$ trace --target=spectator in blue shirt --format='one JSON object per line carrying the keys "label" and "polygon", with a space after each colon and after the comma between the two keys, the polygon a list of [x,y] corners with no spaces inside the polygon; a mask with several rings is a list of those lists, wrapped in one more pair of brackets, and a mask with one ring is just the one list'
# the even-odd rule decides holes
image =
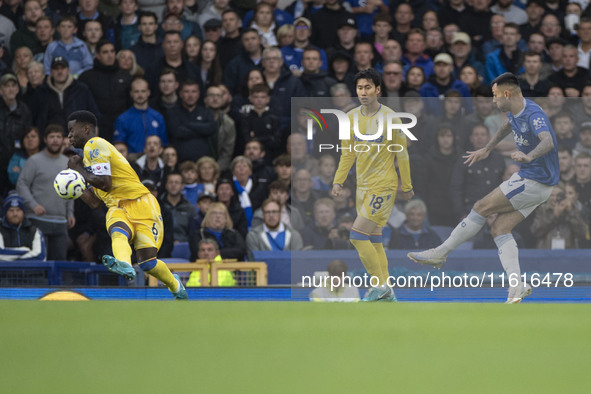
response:
{"label": "spectator in blue shirt", "polygon": [[69,15],[65,15],[59,22],[57,29],[60,35],[60,39],[49,44],[45,52],[44,63],[45,73],[50,74],[52,60],[56,57],[62,57],[67,60],[71,75],[76,76],[93,67],[93,59],[85,43],[74,35],[77,31],[76,24],[76,17]]}
{"label": "spectator in blue shirt", "polygon": [[403,61],[405,73],[412,66],[417,66],[422,68],[427,79],[433,72],[433,62],[429,56],[424,53],[425,49],[425,34],[421,29],[413,28],[408,33],[405,45],[406,53],[402,56],[401,61]]}
{"label": "spectator in blue shirt", "polygon": [[283,58],[285,64],[296,76],[300,76],[303,71],[302,62],[303,53],[305,49],[311,46],[319,51],[322,62],[320,69],[324,71],[328,71],[328,60],[324,50],[310,44],[310,40],[312,25],[310,20],[301,16],[294,21],[294,41],[291,45],[282,47],[281,50]]}
{"label": "spectator in blue shirt", "polygon": [[144,147],[147,135],[156,135],[160,137],[163,145],[168,145],[168,139],[164,119],[162,115],[148,106],[148,100],[150,93],[147,82],[143,79],[135,79],[131,85],[131,95],[133,102],[133,106],[117,118],[114,127],[114,131],[113,140],[127,143],[129,149],[129,153],[140,153],[144,151]]}

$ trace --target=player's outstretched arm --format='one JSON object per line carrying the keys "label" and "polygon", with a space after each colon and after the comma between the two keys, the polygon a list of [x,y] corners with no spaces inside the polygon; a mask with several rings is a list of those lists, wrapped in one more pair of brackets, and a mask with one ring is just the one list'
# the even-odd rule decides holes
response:
{"label": "player's outstretched arm", "polygon": [[512,153],[511,158],[515,161],[521,163],[527,163],[532,161],[537,158],[542,156],[548,152],[553,149],[554,145],[552,135],[548,131],[543,131],[538,134],[538,138],[541,140],[537,147],[527,154],[519,151]]}
{"label": "player's outstretched arm", "polygon": [[466,151],[467,155],[461,156],[465,159],[464,164],[468,164],[470,166],[479,161],[487,158],[492,150],[496,147],[496,145],[504,139],[508,135],[512,132],[512,128],[508,120],[506,120],[499,130],[484,148],[482,148],[476,151]]}
{"label": "player's outstretched arm", "polygon": [[111,191],[112,185],[112,180],[110,175],[96,175],[88,171],[83,165],[82,156],[74,155],[70,157],[68,163],[68,167],[77,171],[81,174],[88,183],[97,188],[107,192]]}

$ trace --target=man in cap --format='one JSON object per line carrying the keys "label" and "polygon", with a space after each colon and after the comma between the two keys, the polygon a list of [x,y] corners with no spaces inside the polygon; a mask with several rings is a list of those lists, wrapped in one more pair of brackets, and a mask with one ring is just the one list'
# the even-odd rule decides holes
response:
{"label": "man in cap", "polygon": [[310,46],[318,50],[321,60],[321,64],[320,68],[323,72],[328,70],[328,62],[326,54],[323,49],[318,48],[310,44],[310,37],[312,33],[312,24],[310,20],[304,17],[300,17],[295,20],[294,25],[295,29],[294,34],[294,42],[290,45],[281,48],[282,55],[284,62],[289,68],[295,76],[300,76],[303,71],[302,61],[304,50]]}
{"label": "man in cap", "polygon": [[40,130],[44,130],[47,125],[52,124],[59,124],[66,130],[66,119],[72,113],[78,110],[89,110],[100,119],[100,114],[94,98],[89,88],[83,83],[73,78],[70,72],[69,63],[63,56],[56,56],[51,62],[50,73],[44,84],[39,87],[36,93],[35,98],[37,105],[37,110],[35,114],[35,124]]}
{"label": "man in cap", "polygon": [[32,118],[31,112],[27,106],[17,98],[19,91],[18,79],[15,74],[7,73],[0,78],[0,93],[1,97],[0,102],[0,134],[0,195],[4,195],[9,184],[7,177],[7,169],[9,160],[14,152],[15,146],[20,145],[20,139],[32,124],[31,118]]}
{"label": "man in cap", "polygon": [[212,18],[205,22],[203,26],[205,33],[205,40],[210,41],[217,43],[220,38],[221,38],[222,34],[222,21],[216,18]]}
{"label": "man in cap", "polygon": [[453,75],[457,78],[459,78],[461,69],[466,65],[469,65],[475,68],[479,76],[486,76],[486,71],[484,65],[479,61],[476,58],[472,52],[471,40],[468,34],[463,32],[456,32],[453,37],[450,48],[451,55],[453,56],[453,66],[454,64]]}
{"label": "man in cap", "polygon": [[0,261],[10,261],[37,260],[44,261],[46,257],[46,251],[43,236],[40,230],[35,226],[25,217],[24,206],[24,201],[17,193],[8,195],[2,205],[4,216],[0,225]]}
{"label": "man in cap", "polygon": [[[439,53],[434,60],[434,72],[428,79],[426,83],[422,85],[419,91],[422,97],[443,97],[447,91],[453,89],[458,91],[462,97],[471,97],[469,89],[465,83],[458,79],[455,79],[452,74],[453,68],[453,61],[450,55],[446,53]],[[428,114],[437,115],[441,114],[441,107],[436,100],[426,100],[426,109]],[[470,100],[464,100],[463,104],[468,112],[472,112],[472,105]]]}
{"label": "man in cap", "polygon": [[326,50],[329,58],[331,58],[337,53],[345,53],[353,59],[356,40],[358,33],[356,19],[352,17],[350,18],[346,18],[342,20],[338,27],[337,34],[337,42]]}

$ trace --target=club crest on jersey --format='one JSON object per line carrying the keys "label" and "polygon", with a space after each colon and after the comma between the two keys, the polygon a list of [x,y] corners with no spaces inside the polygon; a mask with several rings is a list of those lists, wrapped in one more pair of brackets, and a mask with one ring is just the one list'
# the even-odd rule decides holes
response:
{"label": "club crest on jersey", "polygon": [[539,117],[537,118],[532,121],[534,128],[537,130],[547,125],[546,124],[544,117]]}

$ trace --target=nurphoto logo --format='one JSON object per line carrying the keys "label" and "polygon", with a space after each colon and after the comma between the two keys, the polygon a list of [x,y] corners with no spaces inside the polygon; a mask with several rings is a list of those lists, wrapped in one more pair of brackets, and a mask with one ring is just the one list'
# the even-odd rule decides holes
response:
{"label": "nurphoto logo", "polygon": [[[393,141],[393,130],[399,130],[405,134],[410,140],[415,141],[419,140],[409,130],[417,124],[417,119],[414,114],[405,112],[390,112],[385,116],[382,114],[377,115],[372,130],[376,131],[372,134],[364,134],[359,131],[359,125],[358,112],[353,113],[353,129],[355,142],[364,141],[372,142],[374,147],[378,147],[378,151],[383,147],[392,152],[399,152],[404,148],[398,144],[384,144],[384,137],[389,141]],[[320,109],[319,112],[310,108],[306,108],[306,113],[309,117],[307,120],[307,140],[313,140],[314,136],[314,122],[318,126],[321,132],[329,132],[328,126],[326,121],[322,114],[331,114],[337,117],[338,125],[338,140],[351,140],[351,122],[348,115],[343,111],[336,109]],[[330,144],[319,144],[319,151],[328,150],[334,150],[339,151],[341,147]],[[358,152],[366,152],[370,150],[372,146],[365,144],[355,144],[354,150]],[[410,123],[400,123],[403,119],[409,119]]]}

